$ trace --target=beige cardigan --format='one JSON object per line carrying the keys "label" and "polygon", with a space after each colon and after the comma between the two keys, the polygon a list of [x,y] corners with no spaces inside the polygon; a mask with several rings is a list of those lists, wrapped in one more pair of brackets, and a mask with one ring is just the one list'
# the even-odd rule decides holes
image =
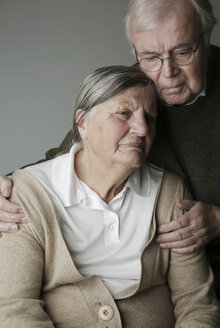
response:
{"label": "beige cardigan", "polygon": [[213,277],[203,252],[198,252],[192,255],[178,255],[166,250],[161,250],[154,240],[156,225],[171,220],[182,212],[175,207],[176,202],[187,196],[183,185],[179,178],[169,173],[165,172],[154,215],[150,241],[146,246],[142,254],[142,273],[139,285],[134,288],[129,288],[114,299],[98,277],[84,278],[77,270],[68,251],[59,226],[59,220],[51,200],[47,193],[38,181],[27,172],[19,170],[13,174],[14,186],[12,200],[21,204],[30,222],[23,226],[16,234],[4,234],[0,242],[0,328],[48,328],[52,327],[67,328],[167,328],[175,327],[190,328],[220,327],[220,309],[215,297],[211,288]]}

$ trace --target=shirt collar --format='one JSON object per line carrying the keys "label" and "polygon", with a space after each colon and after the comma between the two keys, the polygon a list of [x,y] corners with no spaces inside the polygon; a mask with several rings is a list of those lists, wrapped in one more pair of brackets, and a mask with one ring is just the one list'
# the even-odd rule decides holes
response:
{"label": "shirt collar", "polygon": [[148,197],[150,197],[151,189],[151,179],[149,170],[146,164],[145,164],[140,168],[136,169],[129,177],[125,185],[125,187],[128,187],[135,192],[141,196]]}
{"label": "shirt collar", "polygon": [[82,195],[81,190],[78,186],[79,186],[78,178],[75,172],[74,165],[74,161],[75,155],[82,147],[81,143],[77,143],[72,146],[69,153],[58,157],[54,160],[52,170],[52,183],[55,191],[62,203],[64,207],[68,207],[76,205],[80,203],[82,199]]}
{"label": "shirt collar", "polygon": [[[186,103],[181,106],[188,106],[196,102],[196,101],[199,97],[203,97],[206,96],[206,80],[203,88],[199,94],[192,100],[187,103]],[[163,104],[167,107],[174,107],[179,105],[174,105],[168,104],[162,101]]]}
{"label": "shirt collar", "polygon": [[[83,193],[80,185],[79,180],[75,172],[74,165],[75,154],[79,151],[82,147],[81,143],[76,143],[71,147],[70,152],[64,155],[58,157],[54,160],[52,168],[52,181],[53,187],[55,191],[62,203],[64,207],[74,206],[80,203],[83,199]],[[145,197],[150,197],[152,189],[152,183],[154,182],[155,178],[147,164],[145,164],[136,170],[129,176],[124,188],[129,188],[135,192],[139,195]]]}
{"label": "shirt collar", "polygon": [[196,102],[196,100],[200,97],[206,96],[206,81],[204,87],[202,90],[193,100],[185,104],[185,106],[190,105]]}

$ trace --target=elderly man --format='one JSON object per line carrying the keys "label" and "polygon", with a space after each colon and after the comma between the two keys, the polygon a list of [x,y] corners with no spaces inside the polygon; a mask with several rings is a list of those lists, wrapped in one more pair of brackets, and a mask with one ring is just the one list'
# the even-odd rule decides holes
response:
{"label": "elderly man", "polygon": [[[220,49],[210,45],[210,36],[216,20],[212,12],[211,6],[208,0],[132,0],[129,6],[126,17],[126,28],[128,36],[134,47],[140,69],[154,81],[161,102],[158,120],[157,135],[151,154],[151,161],[176,173],[184,179],[193,194],[195,201],[184,200],[176,205],[187,211],[183,216],[168,224],[159,227],[158,241],[162,248],[171,248],[175,252],[184,254],[195,251],[210,242],[207,248],[209,259],[214,271],[216,291],[220,297],[220,244],[216,237],[220,236],[220,153],[219,149],[220,135],[220,102],[219,98],[220,76]],[[2,195],[0,217],[2,221],[0,227],[1,231],[17,229],[17,225],[8,222],[21,222],[22,212],[19,207],[4,200]],[[60,146],[46,153],[46,159],[49,159],[62,150],[70,147],[72,136],[70,131]],[[3,196],[10,197],[11,187],[10,182],[7,178],[1,177],[1,191]]]}

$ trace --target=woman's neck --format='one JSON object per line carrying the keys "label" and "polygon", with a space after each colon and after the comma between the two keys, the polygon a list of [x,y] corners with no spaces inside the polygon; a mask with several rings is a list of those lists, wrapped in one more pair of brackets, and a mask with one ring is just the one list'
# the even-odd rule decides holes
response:
{"label": "woman's neck", "polygon": [[79,179],[85,183],[93,190],[107,203],[109,203],[123,188],[129,175],[131,174],[133,170],[129,170],[122,165],[118,165],[103,163],[95,159],[91,160],[87,154],[81,150],[76,154],[75,159],[75,171]]}

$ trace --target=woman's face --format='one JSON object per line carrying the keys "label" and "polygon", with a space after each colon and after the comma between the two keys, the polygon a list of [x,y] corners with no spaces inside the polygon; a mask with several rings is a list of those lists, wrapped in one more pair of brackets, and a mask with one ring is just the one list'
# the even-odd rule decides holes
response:
{"label": "woman's face", "polygon": [[128,89],[105,102],[96,106],[89,115],[85,115],[79,124],[79,132],[81,136],[83,144],[83,151],[88,152],[89,158],[96,163],[102,163],[108,165],[122,165],[128,168],[133,168],[141,166],[146,159],[152,144],[155,132],[155,124],[157,109],[157,99],[155,91],[151,86],[141,86],[137,85]]}

